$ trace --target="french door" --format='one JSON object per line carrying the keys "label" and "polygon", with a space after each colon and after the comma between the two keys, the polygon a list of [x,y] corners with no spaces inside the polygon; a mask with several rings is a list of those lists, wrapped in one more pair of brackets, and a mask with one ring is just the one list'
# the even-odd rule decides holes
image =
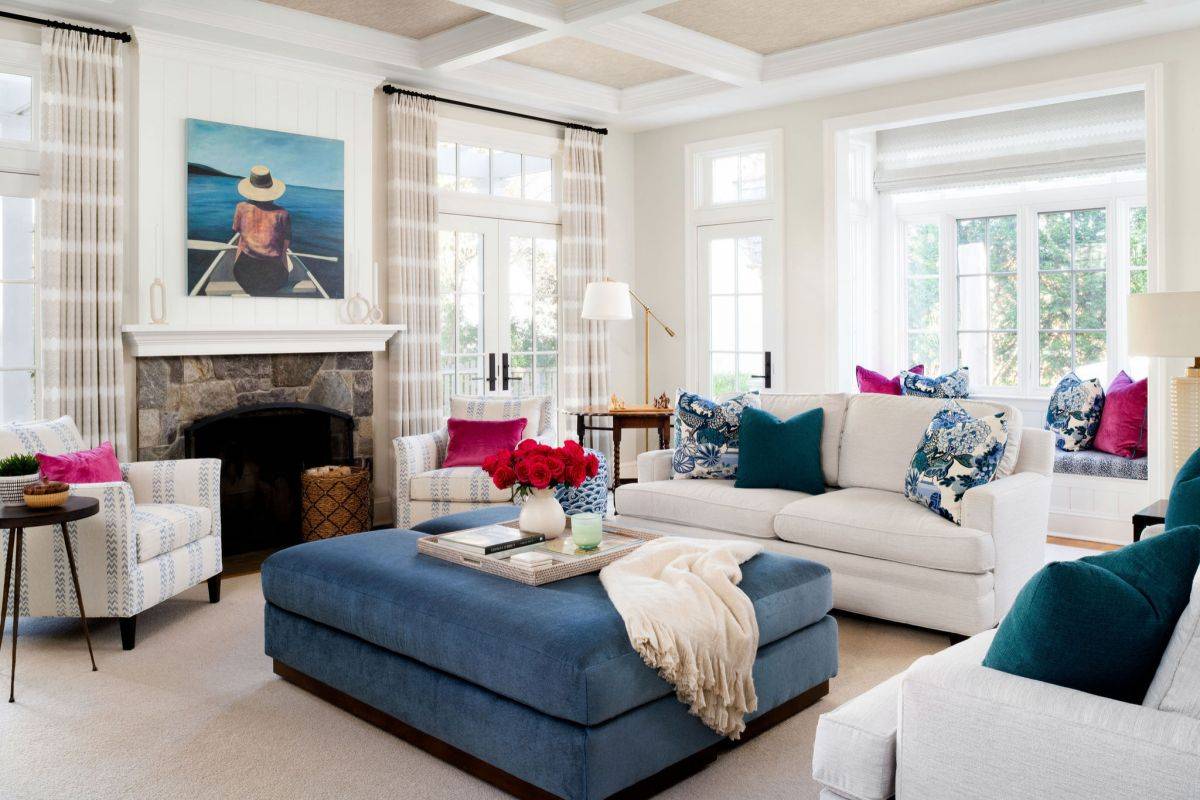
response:
{"label": "french door", "polygon": [[507,393],[515,396],[550,394],[556,420],[558,403],[560,319],[559,308],[558,231],[556,225],[447,214],[439,218],[439,285],[441,296],[441,364],[447,413],[450,396]]}
{"label": "french door", "polygon": [[35,399],[39,312],[35,265],[35,239],[38,180],[36,176],[0,172],[0,422],[26,421],[36,416]]}
{"label": "french door", "polygon": [[779,362],[771,357],[782,352],[782,287],[780,257],[770,222],[748,222],[699,227],[699,247],[700,263],[698,311],[701,331],[708,331],[699,360],[700,382],[713,397],[725,397],[750,390],[781,386]]}

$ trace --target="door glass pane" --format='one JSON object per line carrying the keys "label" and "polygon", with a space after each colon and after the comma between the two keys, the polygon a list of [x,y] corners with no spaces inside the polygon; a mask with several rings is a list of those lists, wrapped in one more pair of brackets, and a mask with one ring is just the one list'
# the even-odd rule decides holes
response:
{"label": "door glass pane", "polygon": [[490,188],[489,149],[487,148],[458,145],[458,191],[463,192],[487,194]]}
{"label": "door glass pane", "polygon": [[0,138],[25,142],[32,141],[32,80],[29,76],[0,73]]}
{"label": "door glass pane", "polygon": [[492,194],[501,197],[520,198],[522,194],[521,175],[521,154],[497,150],[492,152]]}
{"label": "door glass pane", "polygon": [[511,353],[518,353],[531,352],[533,348],[533,301],[530,295],[509,294],[509,347]]}
{"label": "door glass pane", "polygon": [[26,367],[31,368],[35,365],[34,349],[35,335],[34,306],[34,288],[32,284],[0,284],[0,368]]}
{"label": "door glass pane", "polygon": [[763,299],[761,295],[740,295],[738,299],[738,319],[737,326],[738,340],[737,345],[739,350],[748,351],[763,351]]}
{"label": "door glass pane", "polygon": [[32,198],[16,197],[0,197],[0,280],[31,280],[33,275],[35,221],[34,216],[35,202]]}
{"label": "door glass pane", "polygon": [[34,374],[32,370],[22,370],[20,371],[0,371],[0,420],[7,422],[20,422],[32,420],[34,416]]}
{"label": "door glass pane", "polygon": [[711,330],[710,349],[719,350],[731,351],[736,349],[736,327],[735,306],[736,298],[731,296],[713,296],[711,300],[711,307],[710,326]]}
{"label": "door glass pane", "polygon": [[[707,245],[708,310],[711,392],[717,396],[747,389],[751,381],[749,374],[762,374],[765,329],[763,260],[764,236],[757,234],[711,238]],[[759,367],[748,366],[757,363]]]}
{"label": "door glass pane", "polygon": [[736,368],[736,353],[712,353],[710,357],[710,370],[713,395],[720,397],[735,393],[737,389]]}
{"label": "door glass pane", "polygon": [[752,376],[764,375],[764,358],[762,352],[754,353],[739,353],[738,358],[739,382],[738,392],[764,388],[765,383],[764,379]]}
{"label": "door glass pane", "polygon": [[710,294],[730,294],[736,291],[736,252],[737,240],[731,238],[713,239],[709,244],[710,254]]}
{"label": "door glass pane", "polygon": [[738,249],[737,290],[740,294],[753,293],[761,293],[763,289],[762,274],[762,238],[757,236],[751,236],[738,239]]}
{"label": "door glass pane", "polygon": [[457,291],[462,292],[481,292],[483,284],[483,274],[482,235],[471,232],[458,232],[456,236],[457,248]]}
{"label": "door glass pane", "polygon": [[553,183],[552,160],[549,158],[525,155],[524,160],[524,199],[548,202],[553,202]]}

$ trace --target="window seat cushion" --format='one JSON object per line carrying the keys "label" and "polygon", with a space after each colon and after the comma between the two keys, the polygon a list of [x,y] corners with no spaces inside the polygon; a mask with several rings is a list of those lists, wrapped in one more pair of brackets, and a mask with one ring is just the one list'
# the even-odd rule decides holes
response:
{"label": "window seat cushion", "polygon": [[1148,480],[1148,457],[1130,459],[1112,454],[1094,450],[1072,451],[1055,451],[1054,473],[1135,480]]}

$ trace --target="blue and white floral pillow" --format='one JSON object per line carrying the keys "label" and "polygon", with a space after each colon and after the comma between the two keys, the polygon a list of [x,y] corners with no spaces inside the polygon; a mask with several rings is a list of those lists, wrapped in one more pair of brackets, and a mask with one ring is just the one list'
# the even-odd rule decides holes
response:
{"label": "blue and white floral pillow", "polygon": [[712,478],[729,479],[735,477],[738,463],[738,436],[742,411],[748,406],[759,407],[759,396],[757,392],[749,392],[719,403],[697,394],[680,389],[676,397],[675,448],[672,462],[673,478]]}
{"label": "blue and white floral pillow", "polygon": [[1054,433],[1057,448],[1064,451],[1079,451],[1091,448],[1100,424],[1105,395],[1102,385],[1095,379],[1082,380],[1073,372],[1069,372],[1058,384],[1051,396],[1046,415],[1045,428]]}
{"label": "blue and white floral pillow", "polygon": [[901,372],[901,384],[902,394],[932,398],[947,399],[967,398],[969,394],[969,367],[961,367],[947,374],[938,376],[927,376],[905,370]]}
{"label": "blue and white floral pillow", "polygon": [[969,489],[990,482],[994,477],[1005,450],[1008,438],[1008,414],[1003,412],[978,418],[972,416],[956,402],[951,401],[933,417],[906,473],[904,492],[908,499],[924,505],[946,519],[961,526],[961,501]]}

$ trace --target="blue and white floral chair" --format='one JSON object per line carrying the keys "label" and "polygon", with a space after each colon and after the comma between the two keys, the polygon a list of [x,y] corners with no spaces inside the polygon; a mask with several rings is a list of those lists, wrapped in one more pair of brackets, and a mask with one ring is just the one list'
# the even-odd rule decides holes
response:
{"label": "blue and white floral chair", "polygon": [[[433,433],[394,438],[395,472],[394,526],[404,529],[437,517],[479,509],[490,505],[512,503],[511,491],[497,489],[487,474],[479,466],[443,467],[449,438],[445,427]],[[451,417],[462,419],[501,420],[525,417],[529,422],[525,436],[554,445],[554,422],[550,396],[451,397]],[[607,511],[608,468],[603,453],[590,450],[601,460],[598,474],[576,489],[560,488],[556,495],[568,514],[592,511],[603,514]]]}
{"label": "blue and white floral chair", "polygon": [[[135,646],[135,620],[140,612],[207,580],[210,602],[219,602],[221,572],[220,461],[213,458],[121,464],[123,481],[71,485],[72,495],[98,498],[101,506],[98,515],[68,524],[87,615],[119,618],[123,648],[129,650]],[[75,593],[66,568],[66,554],[61,538],[33,530],[24,537],[20,615],[77,617]],[[0,425],[0,458],[18,452],[58,455],[86,448],[76,425],[68,416],[55,420]],[[9,531],[0,532],[0,548],[7,552]]]}

